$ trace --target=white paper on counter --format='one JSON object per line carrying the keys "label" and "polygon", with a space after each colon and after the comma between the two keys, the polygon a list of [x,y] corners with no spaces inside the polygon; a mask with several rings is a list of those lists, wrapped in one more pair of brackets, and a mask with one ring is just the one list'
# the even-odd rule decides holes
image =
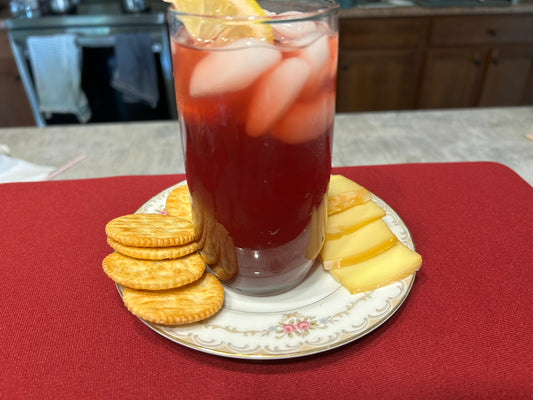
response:
{"label": "white paper on counter", "polygon": [[46,180],[51,172],[55,170],[55,167],[39,165],[5,155],[0,154],[0,183],[19,182],[39,181]]}

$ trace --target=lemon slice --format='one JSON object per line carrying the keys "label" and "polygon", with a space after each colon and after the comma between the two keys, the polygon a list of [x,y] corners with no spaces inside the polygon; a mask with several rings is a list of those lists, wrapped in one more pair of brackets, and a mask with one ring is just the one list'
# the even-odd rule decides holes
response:
{"label": "lemon slice", "polygon": [[[271,43],[273,39],[272,28],[267,24],[260,21],[266,15],[264,11],[255,0],[164,0],[173,4],[175,10],[184,13],[194,15],[188,16],[183,14],[180,18],[190,35],[195,41],[207,43],[215,41],[220,44],[229,43],[240,39],[251,38]],[[195,16],[195,15],[210,16],[206,17]]]}

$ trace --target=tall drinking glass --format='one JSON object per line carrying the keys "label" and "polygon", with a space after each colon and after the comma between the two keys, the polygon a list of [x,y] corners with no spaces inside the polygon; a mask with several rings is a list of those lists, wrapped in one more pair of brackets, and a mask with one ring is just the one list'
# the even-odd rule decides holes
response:
{"label": "tall drinking glass", "polygon": [[317,257],[324,240],[327,214],[327,191],[330,174],[336,83],[338,36],[338,6],[331,0],[293,1],[258,1],[265,15],[230,16],[187,13],[170,9],[169,17],[174,80],[187,180],[192,199],[194,226],[201,232],[200,249],[212,272],[229,288],[245,294],[264,296],[283,292],[295,286],[305,278]]}

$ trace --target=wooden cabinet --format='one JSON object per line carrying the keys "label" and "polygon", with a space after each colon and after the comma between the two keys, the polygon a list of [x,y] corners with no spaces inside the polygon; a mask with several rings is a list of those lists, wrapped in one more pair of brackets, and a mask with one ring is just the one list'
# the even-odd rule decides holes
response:
{"label": "wooden cabinet", "polygon": [[32,114],[31,109],[18,72],[7,37],[7,31],[0,29],[0,127],[21,126],[34,126],[35,122]]}
{"label": "wooden cabinet", "polygon": [[475,107],[483,76],[481,66],[485,57],[483,49],[466,47],[464,48],[448,48],[428,49],[425,61],[425,65],[418,104],[418,108]]}
{"label": "wooden cabinet", "polygon": [[533,15],[472,15],[468,16],[450,16],[356,19],[341,19],[340,24],[337,112],[357,111],[498,106],[533,105]]}
{"label": "wooden cabinet", "polygon": [[483,86],[479,96],[478,105],[483,107],[496,106],[533,105],[533,44],[531,45],[511,45],[492,48],[487,55],[486,62],[487,67]]}
{"label": "wooden cabinet", "polygon": [[418,108],[437,108],[491,106],[509,106],[533,104],[533,16],[470,16],[466,17],[441,17],[433,19],[421,80],[421,87]]}
{"label": "wooden cabinet", "polygon": [[362,52],[358,51],[348,51],[340,55],[339,62],[341,66],[338,72],[337,112],[352,111],[372,111],[386,109],[390,110],[414,108],[415,104],[416,88],[416,76],[412,72],[413,67],[417,62],[417,56],[411,52],[398,50],[385,52],[375,51]]}
{"label": "wooden cabinet", "polygon": [[422,59],[422,47],[427,27],[427,21],[423,19],[346,19],[340,21],[339,54],[339,62],[337,88],[337,112],[354,111],[393,110],[415,108],[416,102],[418,75]]}

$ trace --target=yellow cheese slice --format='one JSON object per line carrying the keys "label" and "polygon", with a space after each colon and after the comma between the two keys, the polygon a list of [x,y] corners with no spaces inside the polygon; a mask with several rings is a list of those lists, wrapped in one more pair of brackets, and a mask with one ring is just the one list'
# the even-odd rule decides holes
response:
{"label": "yellow cheese slice", "polygon": [[373,201],[368,201],[365,203],[354,206],[338,213],[328,216],[328,219],[326,231],[326,240],[336,239],[355,231],[365,225],[386,215],[385,211]]}
{"label": "yellow cheese slice", "polygon": [[329,271],[351,294],[372,290],[402,279],[406,277],[420,268],[422,261],[421,256],[407,247],[401,242],[397,242],[394,246],[378,255],[365,261],[341,268],[337,269],[333,269]]}
{"label": "yellow cheese slice", "polygon": [[331,175],[330,180],[330,185],[328,191],[329,197],[348,192],[351,192],[359,190],[364,189],[362,186],[351,180],[342,175],[336,174],[338,175]]}
{"label": "yellow cheese slice", "polygon": [[371,197],[371,193],[365,188],[345,177],[341,175],[331,175],[328,190],[328,215],[330,215],[341,212],[358,204],[366,203]]}
{"label": "yellow cheese slice", "polygon": [[349,234],[343,236],[337,239],[329,240],[325,242],[320,254],[323,262],[323,266],[325,270],[344,267],[356,263],[360,262],[375,256],[391,247],[397,242],[397,238],[387,225],[382,219],[378,219]]}

